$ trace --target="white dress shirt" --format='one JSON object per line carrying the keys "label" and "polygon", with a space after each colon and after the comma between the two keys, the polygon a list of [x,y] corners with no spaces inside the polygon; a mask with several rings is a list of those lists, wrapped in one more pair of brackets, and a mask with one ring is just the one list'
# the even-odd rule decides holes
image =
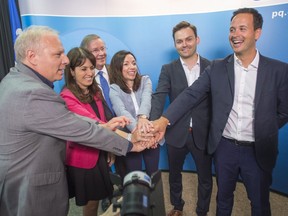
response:
{"label": "white dress shirt", "polygon": [[131,89],[131,95],[132,101],[135,109],[136,117],[138,115],[139,107],[139,105],[138,105],[136,97],[134,92],[131,88],[130,91]]}
{"label": "white dress shirt", "polygon": [[104,97],[102,87],[100,82],[100,78],[98,73],[100,72],[98,71],[103,71],[103,76],[107,81],[110,87],[110,82],[108,72],[105,65],[104,66],[101,70],[99,70],[95,68],[95,72],[96,76],[95,74],[95,79],[98,84],[98,85],[100,88],[102,92],[102,94]]}
{"label": "white dress shirt", "polygon": [[[180,60],[182,64],[183,68],[185,72],[186,77],[188,84],[188,86],[192,85],[194,82],[195,81],[199,78],[200,74],[200,58],[199,53],[198,55],[197,53],[198,57],[196,64],[192,67],[192,69],[190,70],[185,62],[180,58]],[[191,117],[190,126],[191,128],[192,126],[192,119]]]}
{"label": "white dress shirt", "polygon": [[101,87],[100,80],[98,72],[101,71],[103,71],[103,75],[106,80],[107,80],[108,84],[110,84],[110,82],[108,72],[105,65],[104,66],[101,70],[99,70],[95,68],[95,72],[96,76],[95,74],[95,79],[99,86]]}
{"label": "white dress shirt", "polygon": [[243,67],[241,62],[234,53],[234,60],[235,88],[233,106],[231,111],[227,122],[223,132],[223,136],[227,138],[234,139],[240,141],[248,141],[255,142],[254,126],[254,122],[255,108],[254,104],[256,84],[257,76],[257,72],[259,61],[259,52],[257,51],[255,58],[247,68]]}

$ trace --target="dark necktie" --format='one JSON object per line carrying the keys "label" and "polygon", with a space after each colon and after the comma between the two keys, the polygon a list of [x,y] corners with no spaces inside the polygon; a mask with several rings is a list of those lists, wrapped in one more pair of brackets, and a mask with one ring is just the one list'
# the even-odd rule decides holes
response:
{"label": "dark necktie", "polygon": [[103,71],[99,71],[98,73],[100,77],[100,84],[102,88],[103,94],[104,97],[107,104],[112,112],[114,113],[113,111],[111,102],[109,97],[109,93],[110,89],[108,83],[106,79],[103,75]]}

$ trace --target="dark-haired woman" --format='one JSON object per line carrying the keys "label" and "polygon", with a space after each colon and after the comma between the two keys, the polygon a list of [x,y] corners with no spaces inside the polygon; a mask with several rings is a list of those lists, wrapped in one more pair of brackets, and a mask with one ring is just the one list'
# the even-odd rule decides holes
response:
{"label": "dark-haired woman", "polygon": [[[67,144],[66,155],[67,175],[70,198],[75,196],[76,205],[83,206],[83,216],[93,216],[97,215],[98,207],[98,201],[111,196],[113,192],[113,187],[110,181],[109,174],[109,168],[112,164],[114,159],[113,155],[97,149],[84,146],[80,144],[68,141]],[[65,85],[60,95],[65,101],[69,110],[78,114],[95,120],[101,123],[107,122],[113,116],[103,98],[102,93],[95,80],[95,58],[90,52],[85,49],[76,47],[70,50],[67,55],[70,61],[65,70]]]}
{"label": "dark-haired woman", "polygon": [[[132,122],[125,127],[129,133],[137,129],[145,133],[151,129],[151,122],[148,120],[151,108],[152,82],[148,76],[141,76],[139,73],[135,55],[129,51],[121,50],[112,57],[110,64],[110,98],[115,112],[117,116],[126,116]],[[142,160],[144,161],[146,173],[151,176],[155,172],[158,170],[159,158],[159,148],[156,144],[154,147],[138,153],[128,153],[125,157],[125,164],[127,173],[138,170],[142,171]]]}

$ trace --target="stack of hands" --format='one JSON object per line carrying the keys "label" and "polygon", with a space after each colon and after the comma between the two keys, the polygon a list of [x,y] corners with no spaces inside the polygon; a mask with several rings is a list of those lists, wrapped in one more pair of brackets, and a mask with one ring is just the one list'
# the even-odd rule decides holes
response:
{"label": "stack of hands", "polygon": [[[135,152],[139,152],[145,150],[143,149],[152,148],[157,148],[157,147],[159,143],[163,138],[166,130],[166,128],[169,123],[168,119],[164,118],[166,117],[162,117],[154,121],[149,121],[148,119],[144,118],[139,118],[137,124],[136,128],[132,131],[131,142],[133,143],[133,147],[131,151]],[[118,116],[120,117],[115,117],[105,124],[101,124],[101,127],[102,126],[115,132],[118,127],[122,127],[122,128],[129,124],[130,124],[130,120],[126,117],[122,116]]]}

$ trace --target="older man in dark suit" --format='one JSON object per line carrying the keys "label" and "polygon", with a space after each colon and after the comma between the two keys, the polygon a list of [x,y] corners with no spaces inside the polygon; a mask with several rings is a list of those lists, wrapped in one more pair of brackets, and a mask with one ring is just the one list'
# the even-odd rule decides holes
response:
{"label": "older man in dark suit", "polygon": [[104,98],[107,104],[113,113],[111,102],[109,96],[109,92],[110,78],[109,80],[110,74],[109,76],[110,70],[110,66],[106,63],[107,57],[107,49],[105,43],[101,37],[95,34],[89,34],[84,37],[81,42],[80,46],[86,49],[92,53],[95,57],[96,61],[95,75],[96,73],[95,79],[98,84],[101,88],[103,93]]}
{"label": "older man in dark suit", "polygon": [[262,30],[263,19],[256,9],[248,8],[243,8],[234,12],[231,19],[229,39],[235,55],[230,55],[222,60],[213,61],[200,78],[191,86],[184,91],[170,106],[160,119],[154,123],[157,130],[164,132],[168,122],[173,126],[179,118],[210,93],[212,100],[212,119],[209,132],[208,149],[209,153],[214,153],[218,189],[217,196],[217,215],[222,216],[231,215],[233,204],[233,193],[240,174],[251,202],[251,211],[253,216],[271,216],[269,197],[269,188],[272,182],[272,171],[277,159],[278,147],[278,129],[288,122],[288,64],[262,56],[256,48],[256,42],[260,37]]}
{"label": "older man in dark suit", "polygon": [[[181,216],[185,202],[182,198],[182,177],[181,173],[186,156],[189,152],[195,161],[198,177],[198,198],[196,211],[198,216],[206,215],[209,210],[210,201],[212,189],[212,157],[207,154],[207,148],[208,132],[210,120],[211,105],[210,104],[210,96],[206,96],[194,110],[187,111],[177,122],[167,129],[165,138],[167,146],[169,167],[170,201],[174,208],[167,214],[170,216]],[[200,38],[197,34],[197,28],[186,21],[182,21],[173,28],[173,36],[175,48],[180,56],[177,60],[163,66],[161,72],[156,92],[152,96],[152,107],[150,116],[151,120],[155,120],[161,116],[164,109],[166,96],[169,95],[170,102],[173,102],[178,95],[186,88],[192,84],[202,73],[206,67],[211,63],[208,60],[200,56],[197,52],[197,46],[200,42]]]}

